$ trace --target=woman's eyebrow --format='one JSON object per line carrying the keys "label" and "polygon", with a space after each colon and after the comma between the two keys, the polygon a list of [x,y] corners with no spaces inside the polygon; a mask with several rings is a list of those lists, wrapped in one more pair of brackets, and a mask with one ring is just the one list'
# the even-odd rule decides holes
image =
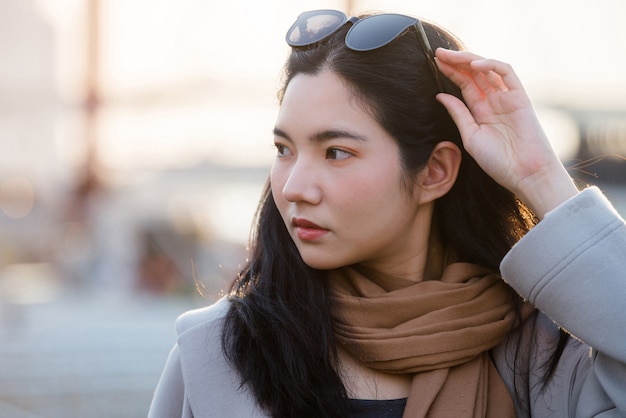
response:
{"label": "woman's eyebrow", "polygon": [[316,142],[322,142],[333,139],[340,138],[344,138],[357,140],[362,142],[366,141],[366,138],[360,135],[344,130],[334,130],[325,130],[317,133],[310,138],[311,141]]}
{"label": "woman's eyebrow", "polygon": [[293,142],[287,133],[280,129],[276,127],[273,130],[273,135],[276,136],[281,137],[291,142]]}
{"label": "woman's eyebrow", "polygon": [[[312,142],[322,142],[338,138],[342,138],[353,139],[358,141],[365,142],[366,138],[362,136],[345,130],[335,129],[330,129],[321,131],[315,134],[309,138]],[[274,135],[281,137],[289,141],[293,141],[292,140],[287,133],[280,129],[275,127],[273,130]]]}

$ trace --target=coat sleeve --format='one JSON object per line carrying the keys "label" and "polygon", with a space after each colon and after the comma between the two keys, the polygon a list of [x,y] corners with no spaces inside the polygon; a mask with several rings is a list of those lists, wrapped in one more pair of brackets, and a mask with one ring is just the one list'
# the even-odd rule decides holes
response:
{"label": "coat sleeve", "polygon": [[[617,417],[626,416],[626,322],[624,315],[626,308],[626,224],[597,188],[589,188],[552,211],[509,252],[501,264],[502,277],[523,296],[560,326],[592,348],[591,353],[578,349],[578,359],[566,354],[554,376],[567,386],[567,416],[586,417]],[[544,392],[543,397],[549,404],[551,395]]]}
{"label": "coat sleeve", "polygon": [[149,409],[148,418],[170,418],[179,417],[183,418],[192,417],[190,409],[186,399],[184,382],[178,346],[176,344],[169,355],[162,373]]}

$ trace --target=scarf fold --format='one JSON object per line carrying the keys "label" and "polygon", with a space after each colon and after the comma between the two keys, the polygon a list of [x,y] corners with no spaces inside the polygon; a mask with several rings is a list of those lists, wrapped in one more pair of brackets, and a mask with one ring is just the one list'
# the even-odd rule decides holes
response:
{"label": "scarf fold", "polygon": [[[489,356],[489,350],[502,342],[515,324],[515,294],[498,275],[476,265],[465,263],[453,263],[445,268],[440,280],[416,282],[383,274],[363,267],[346,267],[332,272],[330,277],[331,297],[334,305],[333,318],[337,342],[353,356],[367,367],[388,373],[413,374],[410,392],[404,417],[506,418],[515,416],[512,398]],[[525,305],[522,311],[524,320],[534,308]]]}

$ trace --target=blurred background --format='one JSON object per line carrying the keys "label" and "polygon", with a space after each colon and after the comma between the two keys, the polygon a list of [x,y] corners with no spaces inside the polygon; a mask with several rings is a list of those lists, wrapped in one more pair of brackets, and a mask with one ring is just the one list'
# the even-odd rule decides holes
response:
{"label": "blurred background", "polygon": [[0,417],[144,417],[162,367],[175,338],[172,322],[184,310],[207,305],[224,292],[246,255],[246,245],[253,214],[274,153],[271,132],[277,109],[276,91],[287,50],[283,35],[298,13],[316,8],[336,8],[353,14],[376,9],[411,14],[442,24],[460,37],[473,52],[512,63],[528,89],[557,151],[580,184],[599,184],[623,215],[626,211],[626,161],[626,117],[626,3],[622,0],[531,0],[341,1],[268,0],[262,1],[179,0],[0,0]]}

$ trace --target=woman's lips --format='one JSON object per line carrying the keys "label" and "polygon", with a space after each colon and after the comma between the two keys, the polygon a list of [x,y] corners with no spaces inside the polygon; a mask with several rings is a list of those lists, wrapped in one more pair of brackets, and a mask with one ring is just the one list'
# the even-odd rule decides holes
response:
{"label": "woman's lips", "polygon": [[312,222],[305,219],[293,218],[292,223],[296,230],[297,235],[300,240],[305,241],[311,241],[319,239],[328,233],[329,229],[325,229]]}

